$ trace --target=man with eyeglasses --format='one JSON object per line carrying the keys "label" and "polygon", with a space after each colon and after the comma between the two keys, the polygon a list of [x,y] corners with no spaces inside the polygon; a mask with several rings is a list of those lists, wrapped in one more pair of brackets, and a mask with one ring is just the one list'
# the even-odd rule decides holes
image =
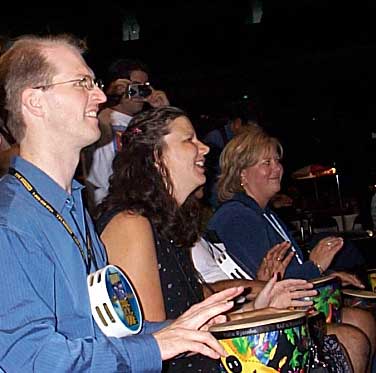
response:
{"label": "man with eyeglasses", "polygon": [[108,193],[109,179],[112,173],[112,162],[116,153],[121,149],[121,136],[127,127],[132,117],[143,110],[148,107],[158,107],[169,104],[166,94],[162,91],[153,89],[149,82],[149,69],[143,62],[136,59],[117,59],[109,66],[107,80],[108,82],[106,91],[108,99],[106,106],[98,115],[102,134],[100,139],[93,147],[89,148],[85,151],[85,163],[90,165],[87,180],[88,187],[91,192],[89,200],[89,207],[93,207],[92,204],[98,205]]}
{"label": "man with eyeglasses", "polygon": [[82,187],[73,177],[83,148],[96,141],[100,135],[97,116],[100,104],[106,101],[106,96],[82,56],[84,49],[75,39],[66,35],[41,37],[27,36],[19,38],[6,53],[0,57],[0,74],[1,92],[7,113],[7,125],[20,147],[20,155],[12,160],[9,173],[0,179],[0,372],[157,372],[162,369],[162,361],[190,351],[216,358],[225,353],[221,346],[206,330],[208,321],[224,321],[222,314],[232,308],[233,302],[228,300],[240,294],[244,288],[235,288],[219,293],[196,305],[175,321],[166,323],[145,323],[140,334],[119,338],[105,336],[93,320],[86,276],[107,265],[105,250],[94,230],[93,224],[83,205],[81,193]]}

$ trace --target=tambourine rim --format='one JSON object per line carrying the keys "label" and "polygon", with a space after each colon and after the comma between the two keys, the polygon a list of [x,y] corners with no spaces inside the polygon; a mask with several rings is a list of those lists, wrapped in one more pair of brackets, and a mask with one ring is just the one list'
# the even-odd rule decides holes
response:
{"label": "tambourine rim", "polygon": [[[143,318],[142,309],[133,285],[124,272],[118,266],[109,264],[95,272],[91,273],[87,276],[87,283],[92,314],[94,319],[99,327],[106,336],[113,337],[124,337],[137,334],[140,332],[143,326]],[[119,274],[122,283],[125,283],[134,297],[135,307],[135,311],[139,317],[139,319],[135,327],[129,326],[125,323],[117,312],[111,299],[109,294],[107,278],[111,270]],[[106,305],[110,310],[112,316],[116,322],[109,323],[105,326],[102,320],[96,309],[100,309]],[[95,279],[100,276],[101,280],[96,282]],[[102,310],[102,315],[107,313]],[[100,302],[105,301],[105,304]]]}
{"label": "tambourine rim", "polygon": [[289,312],[274,314],[260,315],[253,317],[249,317],[242,319],[235,320],[211,326],[209,329],[210,332],[216,333],[246,329],[265,326],[268,325],[286,322],[301,319],[299,318],[306,319],[306,312],[296,311],[287,311]]}

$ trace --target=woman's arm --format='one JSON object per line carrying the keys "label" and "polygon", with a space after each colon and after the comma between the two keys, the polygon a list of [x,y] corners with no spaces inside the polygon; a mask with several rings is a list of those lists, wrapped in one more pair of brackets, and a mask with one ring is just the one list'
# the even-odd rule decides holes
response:
{"label": "woman's arm", "polygon": [[164,321],[166,317],[157,261],[157,257],[153,234],[151,226],[147,218],[126,212],[121,212],[114,217],[105,228],[101,236],[101,238],[107,250],[109,263],[120,267],[129,278],[137,291],[138,296],[141,303],[145,319],[151,321]]}

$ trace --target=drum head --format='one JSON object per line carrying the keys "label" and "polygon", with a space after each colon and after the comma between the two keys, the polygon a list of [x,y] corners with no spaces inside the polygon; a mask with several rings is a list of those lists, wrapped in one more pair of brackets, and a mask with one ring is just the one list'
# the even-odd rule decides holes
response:
{"label": "drum head", "polygon": [[342,292],[345,295],[357,297],[373,299],[376,299],[376,293],[369,291],[353,289],[343,289]]}
{"label": "drum head", "polygon": [[332,281],[339,281],[338,277],[337,277],[334,275],[326,275],[328,276],[323,276],[309,280],[311,282],[315,285],[320,285],[320,284]]}
{"label": "drum head", "polygon": [[215,333],[236,331],[239,332],[240,330],[249,331],[253,329],[258,329],[259,332],[264,327],[272,325],[277,325],[277,329],[279,324],[284,323],[296,320],[302,321],[306,320],[306,312],[288,311],[284,312],[284,313],[261,315],[253,317],[249,317],[238,320],[231,321],[215,325],[210,327],[209,331]]}
{"label": "drum head", "polygon": [[244,372],[279,372],[283,373],[292,372],[303,372],[308,359],[308,351],[310,344],[310,339],[306,316],[305,312],[287,311],[286,312],[273,314],[258,314],[255,316],[212,326],[210,331],[223,347],[228,355],[221,358],[221,364],[225,371],[229,373]]}

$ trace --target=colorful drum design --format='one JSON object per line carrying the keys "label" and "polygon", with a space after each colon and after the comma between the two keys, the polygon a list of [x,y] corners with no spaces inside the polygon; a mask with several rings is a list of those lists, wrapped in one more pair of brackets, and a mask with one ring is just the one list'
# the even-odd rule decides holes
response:
{"label": "colorful drum design", "polygon": [[221,358],[222,367],[229,373],[248,372],[252,373],[271,372],[297,373],[305,372],[305,368],[309,358],[309,352],[310,340],[306,314],[303,312],[287,312],[274,315],[270,314],[246,318],[241,320],[237,320],[215,325],[210,328],[210,332],[217,338],[229,355]]}
{"label": "colorful drum design", "polygon": [[322,277],[310,280],[314,285],[314,289],[317,290],[318,294],[312,298],[313,303],[313,307],[308,311],[311,312],[314,310],[321,312],[325,315],[327,323],[334,322],[341,322],[342,298],[341,287],[341,283],[339,278],[334,276],[322,276]]}
{"label": "colorful drum design", "polygon": [[313,313],[308,314],[308,322],[309,332],[311,340],[311,343],[315,344],[318,348],[320,350],[322,350],[324,342],[324,337],[327,333],[327,328],[325,315],[323,313],[316,311],[311,312]]}
{"label": "colorful drum design", "polygon": [[376,294],[373,292],[363,290],[353,289],[342,289],[343,297],[343,302],[344,306],[353,307],[358,307],[372,312],[375,317],[376,315]]}
{"label": "colorful drum design", "polygon": [[376,269],[368,269],[367,271],[367,275],[369,284],[372,291],[372,292],[376,292]]}

